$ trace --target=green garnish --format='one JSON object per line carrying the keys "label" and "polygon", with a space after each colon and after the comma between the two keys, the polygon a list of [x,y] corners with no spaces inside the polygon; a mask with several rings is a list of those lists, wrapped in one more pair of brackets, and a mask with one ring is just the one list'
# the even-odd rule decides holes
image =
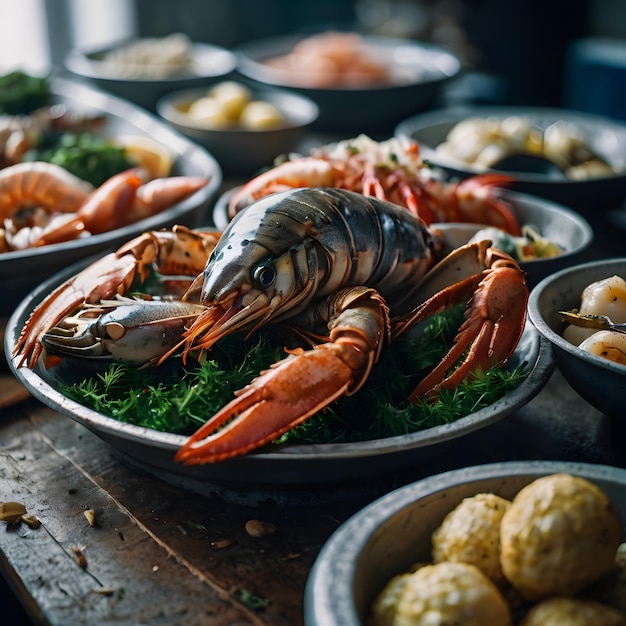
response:
{"label": "green garnish", "polygon": [[[362,441],[409,433],[453,421],[492,404],[520,384],[527,375],[523,366],[512,371],[496,366],[485,372],[477,372],[454,391],[443,390],[436,401],[408,402],[408,395],[426,371],[441,360],[451,342],[462,319],[464,307],[458,307],[429,319],[422,333],[393,343],[386,349],[363,388],[353,396],[340,398],[324,410],[282,436],[279,441],[319,443]],[[263,331],[244,343],[240,337],[230,336],[219,342],[201,363],[184,368],[180,358],[172,358],[157,369],[136,369],[121,363],[110,364],[108,370],[64,388],[66,394],[77,401],[119,420],[166,432],[190,434],[233,398],[234,391],[243,387],[262,371],[284,356],[282,346]]]}
{"label": "green garnish", "polygon": [[130,168],[135,164],[126,156],[124,147],[114,145],[106,139],[87,133],[78,134],[67,132],[59,135],[51,134],[44,141],[42,145],[32,150],[26,155],[25,160],[34,161],[45,161],[61,166],[73,174],[97,187],[116,174]]}
{"label": "green garnish", "polygon": [[28,114],[49,104],[51,100],[51,91],[48,77],[36,77],[20,70],[16,70],[4,75],[0,76],[0,114],[7,115],[13,115]]}

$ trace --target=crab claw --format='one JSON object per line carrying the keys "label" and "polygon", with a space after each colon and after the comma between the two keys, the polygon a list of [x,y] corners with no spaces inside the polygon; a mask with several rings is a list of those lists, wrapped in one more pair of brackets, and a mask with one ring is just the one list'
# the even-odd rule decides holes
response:
{"label": "crab claw", "polygon": [[373,289],[365,287],[348,288],[330,296],[307,312],[311,314],[328,314],[329,341],[316,345],[310,350],[296,349],[289,352],[289,356],[271,367],[236,394],[236,398],[212,417],[197,432],[192,435],[176,454],[175,460],[188,465],[218,462],[248,452],[273,440],[327,406],[342,395],[356,392],[366,380],[373,365],[379,357],[383,340],[387,337],[389,329],[388,310],[384,301]]}
{"label": "crab claw", "polygon": [[[430,297],[412,313],[396,323],[393,333],[395,337],[435,313],[453,304],[469,300],[464,321],[454,341],[454,345],[441,361],[419,384],[409,398],[414,401],[421,397],[432,397],[442,389],[454,389],[473,371],[480,369],[486,371],[495,364],[504,364],[512,354],[518,343],[524,327],[528,294],[524,273],[511,257],[498,249],[489,247],[490,242],[484,241],[457,249],[458,255],[451,255],[447,268],[445,259],[436,272],[458,271],[459,267],[457,261],[471,255],[477,257],[473,260],[485,269],[468,275],[463,279]],[[462,356],[462,362],[455,367]]]}
{"label": "crab claw", "polygon": [[224,407],[191,436],[176,454],[175,461],[188,465],[218,462],[247,452],[268,443],[305,420],[337,398],[346,393],[353,380],[353,372],[341,352],[351,349],[346,345],[328,343],[317,346],[311,351],[297,350],[262,374],[249,385],[237,393],[237,397]]}

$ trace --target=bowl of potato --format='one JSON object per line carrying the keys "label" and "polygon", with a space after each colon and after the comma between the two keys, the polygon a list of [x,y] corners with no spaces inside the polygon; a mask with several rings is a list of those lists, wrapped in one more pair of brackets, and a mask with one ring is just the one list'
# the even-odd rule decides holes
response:
{"label": "bowl of potato", "polygon": [[404,486],[374,501],[343,524],[326,543],[313,566],[305,592],[305,626],[423,626],[434,624],[509,626],[625,624],[626,598],[619,592],[626,580],[626,554],[622,545],[626,515],[626,469],[591,464],[549,461],[521,461],[482,465],[450,471]]}
{"label": "bowl of potato", "polygon": [[157,112],[178,131],[207,148],[228,174],[252,174],[263,167],[272,165],[275,158],[294,149],[302,137],[304,129],[314,122],[319,113],[317,105],[306,97],[276,89],[256,89],[237,81],[223,81],[209,88],[177,91],[161,98],[157,104]]}

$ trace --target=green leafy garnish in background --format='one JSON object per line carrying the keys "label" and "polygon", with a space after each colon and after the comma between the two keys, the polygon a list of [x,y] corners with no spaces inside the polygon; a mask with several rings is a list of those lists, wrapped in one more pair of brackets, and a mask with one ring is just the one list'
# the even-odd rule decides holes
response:
{"label": "green leafy garnish in background", "polygon": [[116,174],[131,167],[135,164],[126,157],[125,147],[113,145],[110,140],[87,133],[78,134],[69,132],[59,134],[51,134],[45,138],[42,144],[27,153],[25,160],[34,161],[45,161],[61,166],[73,174],[97,187]]}
{"label": "green leafy garnish in background", "polygon": [[20,70],[16,70],[0,76],[0,115],[13,115],[28,114],[49,104],[52,100],[49,77],[36,77]]}
{"label": "green leafy garnish in background", "polygon": [[[442,359],[462,320],[463,306],[435,316],[427,323],[423,333],[394,342],[386,349],[363,388],[355,395],[341,398],[302,424],[283,435],[278,441],[321,443],[362,441],[409,433],[450,422],[490,405],[518,386],[526,376],[523,366],[513,370],[495,367],[486,372],[478,372],[454,391],[442,391],[437,401],[412,404],[406,398],[426,371]],[[262,371],[284,356],[283,348],[264,333],[259,333],[245,343],[240,337],[227,337],[211,350],[209,357],[193,367],[183,367],[179,358],[172,358],[157,369],[136,369],[121,363],[111,364],[108,370],[65,388],[65,393],[77,401],[119,420],[167,432],[190,434],[233,398],[234,391],[243,387]]]}

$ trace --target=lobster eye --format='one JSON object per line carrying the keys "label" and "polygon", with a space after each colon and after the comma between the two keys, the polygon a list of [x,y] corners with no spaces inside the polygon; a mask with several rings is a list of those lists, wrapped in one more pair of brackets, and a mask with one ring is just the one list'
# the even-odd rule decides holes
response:
{"label": "lobster eye", "polygon": [[258,284],[262,288],[266,288],[272,285],[276,277],[276,273],[274,267],[270,265],[260,265],[255,268],[253,274],[253,278]]}

